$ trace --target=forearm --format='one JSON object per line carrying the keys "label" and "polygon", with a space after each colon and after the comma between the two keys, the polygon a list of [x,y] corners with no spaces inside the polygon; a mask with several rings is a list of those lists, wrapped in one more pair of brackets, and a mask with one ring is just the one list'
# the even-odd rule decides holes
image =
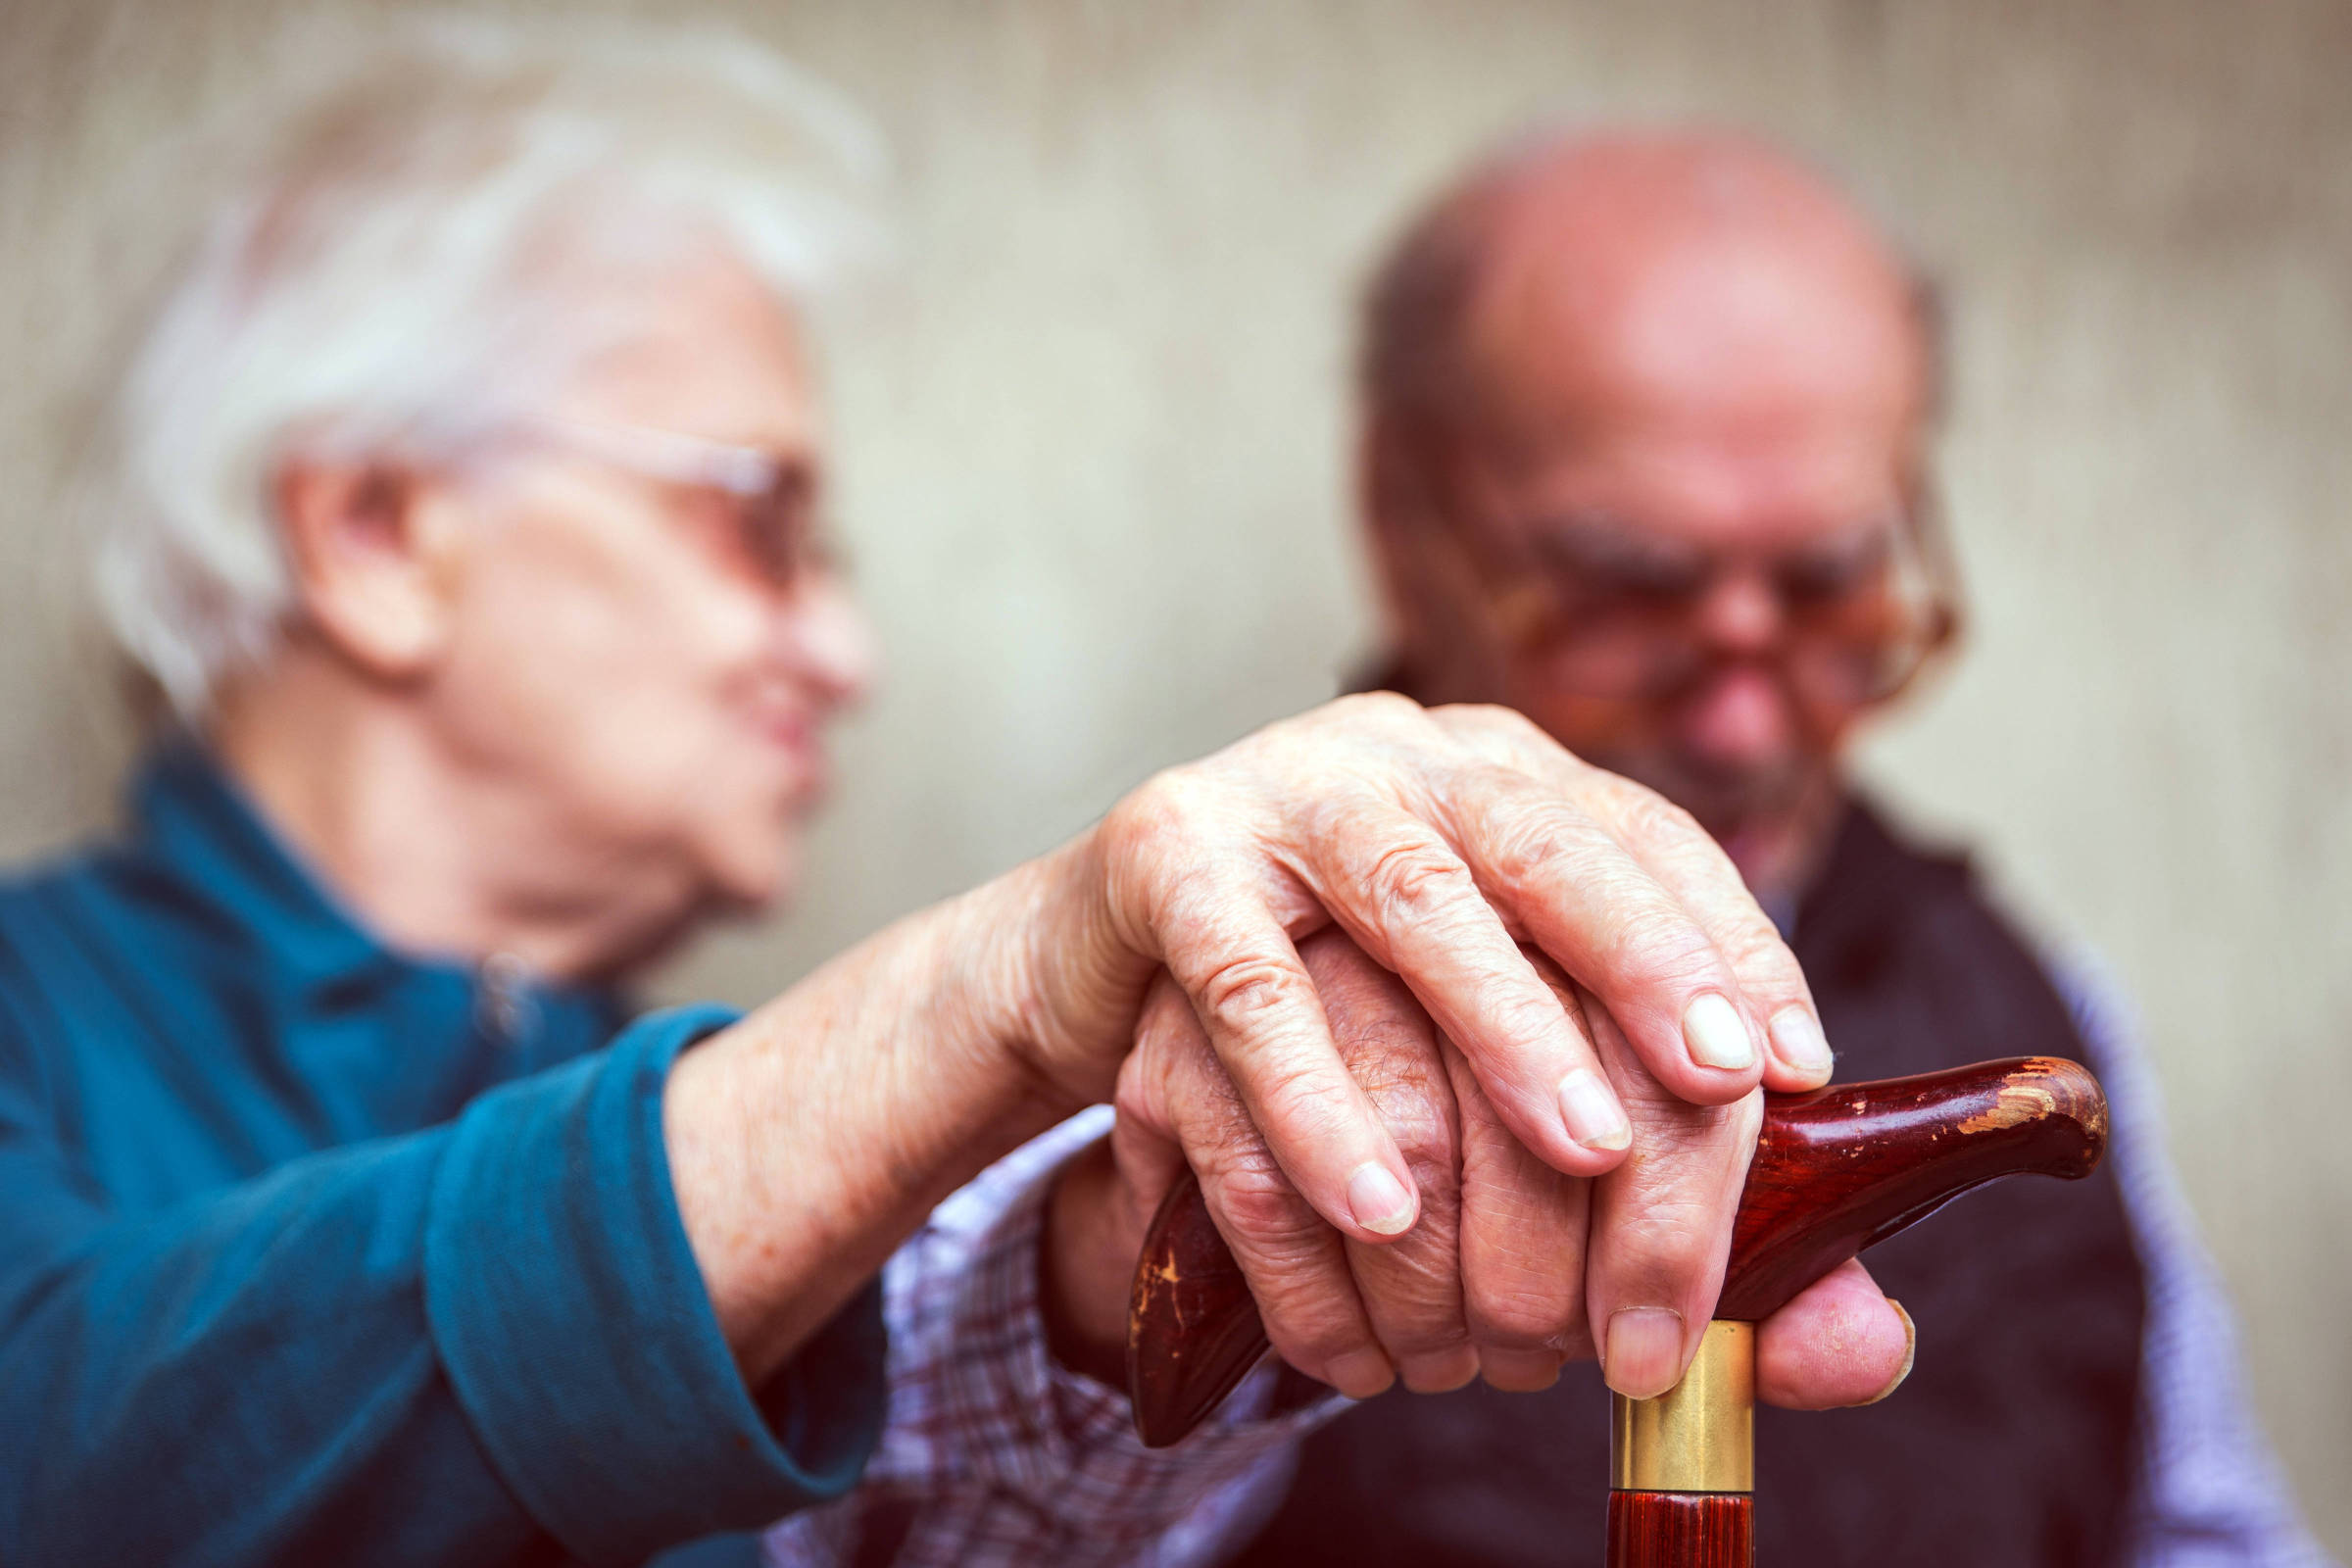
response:
{"label": "forearm", "polygon": [[1036,1071],[1033,932],[1041,908],[1065,894],[1068,850],[892,925],[680,1060],[664,1094],[663,1126],[679,1211],[720,1324],[749,1382],[758,1385],[875,1273],[935,1203],[998,1157],[1076,1108],[1078,1097]]}
{"label": "forearm", "polygon": [[0,1553],[24,1561],[503,1561],[556,1540],[586,1561],[633,1561],[715,1530],[749,1527],[843,1490],[862,1463],[882,1416],[881,1330],[874,1317],[844,1313],[762,1407],[753,1402],[703,1301],[694,1262],[671,1204],[660,1133],[660,1087],[677,1052],[725,1016],[690,1010],[644,1019],[608,1051],[482,1096],[453,1124],[313,1154],[255,1180],[147,1215],[108,1216],[24,1120],[1,1145],[0,1266]]}
{"label": "forearm", "polygon": [[415,1510],[384,1545],[350,1542],[338,1561],[386,1561],[400,1551],[503,1562],[539,1538],[538,1527],[482,1463],[452,1462],[474,1446],[449,1381],[438,1375],[422,1315],[421,1237],[389,1241],[405,1256],[366,1271],[337,1266],[351,1237],[373,1234],[383,1247],[391,1213],[422,1215],[449,1135],[437,1131],[355,1155],[306,1162],[165,1218],[117,1222],[49,1259],[13,1258],[0,1288],[11,1321],[0,1354],[0,1551],[28,1562],[224,1560],[236,1541],[251,1564],[295,1561],[322,1519],[373,1493],[399,1494],[407,1478],[431,1478],[431,1501],[409,1490]]}

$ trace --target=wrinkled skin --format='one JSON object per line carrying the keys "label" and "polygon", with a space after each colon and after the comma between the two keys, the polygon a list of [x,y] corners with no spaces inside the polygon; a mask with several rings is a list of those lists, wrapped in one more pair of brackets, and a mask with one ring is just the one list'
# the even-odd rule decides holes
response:
{"label": "wrinkled skin", "polygon": [[[1368,1396],[1398,1380],[1414,1392],[1443,1392],[1479,1377],[1504,1391],[1547,1388],[1564,1362],[1596,1354],[1591,1325],[1690,1257],[1701,1261],[1684,1311],[1703,1318],[1718,1284],[1759,1110],[1752,1096],[1725,1107],[1693,1107],[1657,1088],[1605,1015],[1546,961],[1538,963],[1566,1005],[1588,1024],[1626,1096],[1642,1155],[1598,1180],[1567,1176],[1535,1159],[1501,1125],[1463,1059],[1397,980],[1334,932],[1300,945],[1352,1071],[1396,1138],[1420,1189],[1424,1216],[1408,1235],[1384,1246],[1344,1239],[1301,1201],[1254,1131],[1178,992],[1155,987],[1119,1084],[1117,1130],[1076,1179],[1098,1181],[1123,1195],[1118,1243],[1131,1256],[1167,1187],[1189,1163],[1250,1283],[1278,1354],[1349,1395]],[[1818,1409],[1881,1398],[1909,1369],[1910,1325],[1853,1262],[1809,1288],[1760,1326],[1760,1396],[1774,1404]],[[1603,1240],[1587,1259],[1588,1235],[1597,1223]],[[1619,1367],[1617,1376],[1656,1376],[1638,1367]]]}

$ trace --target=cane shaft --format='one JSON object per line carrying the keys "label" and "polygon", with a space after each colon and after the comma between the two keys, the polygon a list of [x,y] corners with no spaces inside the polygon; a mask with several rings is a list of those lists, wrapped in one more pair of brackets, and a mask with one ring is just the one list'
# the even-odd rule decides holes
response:
{"label": "cane shaft", "polygon": [[1611,1491],[1607,1511],[1607,1568],[1753,1568],[1752,1494]]}
{"label": "cane shaft", "polygon": [[1755,1377],[1755,1329],[1750,1323],[1719,1320],[1709,1325],[1684,1378],[1662,1396],[1639,1400],[1613,1395],[1607,1568],[1750,1568],[1752,1561],[1753,1419]]}

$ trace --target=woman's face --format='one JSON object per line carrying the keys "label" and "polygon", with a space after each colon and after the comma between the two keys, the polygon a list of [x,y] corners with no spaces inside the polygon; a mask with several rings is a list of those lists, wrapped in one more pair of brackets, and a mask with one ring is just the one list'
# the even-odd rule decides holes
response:
{"label": "woman's face", "polygon": [[[427,694],[438,728],[469,764],[499,772],[581,858],[609,860],[613,875],[673,882],[682,910],[766,906],[791,887],[803,825],[826,789],[825,724],[868,687],[874,664],[867,625],[806,534],[815,526],[821,475],[820,432],[797,324],[772,292],[742,267],[713,258],[675,270],[629,301],[631,330],[572,378],[541,428],[526,428],[483,470],[464,478],[454,499],[470,509],[452,591],[452,638]],[[692,477],[722,447],[743,450],[715,467],[731,485]]]}

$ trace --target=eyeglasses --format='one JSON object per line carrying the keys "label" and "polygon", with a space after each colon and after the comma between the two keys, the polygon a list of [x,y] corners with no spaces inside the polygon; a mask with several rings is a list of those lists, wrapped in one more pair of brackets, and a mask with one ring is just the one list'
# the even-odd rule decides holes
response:
{"label": "eyeglasses", "polygon": [[832,564],[819,519],[817,475],[806,458],[650,428],[538,416],[521,426],[532,438],[677,491],[694,516],[714,532],[716,545],[745,571],[778,591],[790,590]]}
{"label": "eyeglasses", "polygon": [[1584,696],[1628,701],[1669,698],[1702,676],[1714,659],[1697,614],[1729,575],[1745,572],[1770,594],[1776,608],[1774,654],[1801,699],[1839,709],[1884,702],[1903,690],[1958,630],[1956,576],[1945,550],[1932,492],[1922,485],[1919,500],[1896,515],[1783,553],[1715,552],[1602,516],[1560,518],[1509,530],[1518,543],[1510,552],[1475,546],[1451,526],[1442,531],[1466,557],[1503,639],[1524,656],[1541,662],[1546,679]]}

